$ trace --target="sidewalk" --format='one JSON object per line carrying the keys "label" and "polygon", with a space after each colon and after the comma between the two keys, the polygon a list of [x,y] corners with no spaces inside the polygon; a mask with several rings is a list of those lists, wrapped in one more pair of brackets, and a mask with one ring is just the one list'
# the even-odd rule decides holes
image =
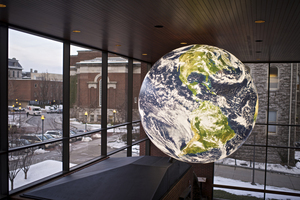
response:
{"label": "sidewalk", "polygon": [[[253,170],[245,168],[232,166],[219,165],[215,165],[215,171],[214,175],[226,178],[248,182],[252,183],[252,174]],[[300,191],[300,178],[299,176],[283,174],[271,172],[267,172],[266,178],[266,182],[267,186],[266,189],[268,189],[268,186],[282,187]],[[265,172],[262,170],[255,170],[254,179],[255,183],[263,185],[264,183]]]}

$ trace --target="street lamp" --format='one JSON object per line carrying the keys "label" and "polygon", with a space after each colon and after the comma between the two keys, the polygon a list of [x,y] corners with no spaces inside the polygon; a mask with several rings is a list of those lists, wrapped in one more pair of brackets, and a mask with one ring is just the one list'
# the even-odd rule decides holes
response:
{"label": "street lamp", "polygon": [[13,122],[14,120],[14,110],[15,112],[14,107],[16,106],[12,105],[13,109],[12,111],[13,113]]}
{"label": "street lamp", "polygon": [[21,119],[21,113],[20,110],[21,112],[21,107],[19,107],[19,127],[20,129]]}
{"label": "street lamp", "polygon": [[[115,120],[116,110],[113,110],[113,112],[114,120],[113,125],[115,125]],[[115,132],[115,127],[114,129],[114,134]]]}
{"label": "street lamp", "polygon": [[85,127],[85,132],[87,132],[87,117],[88,113],[86,111],[85,114],[85,120],[86,118],[85,122],[86,120]]}
{"label": "street lamp", "polygon": [[113,110],[114,119],[114,123],[113,123],[115,126],[115,120],[116,110]]}
{"label": "street lamp", "polygon": [[41,116],[42,122],[42,142],[44,139],[44,119],[45,119],[44,115]]}

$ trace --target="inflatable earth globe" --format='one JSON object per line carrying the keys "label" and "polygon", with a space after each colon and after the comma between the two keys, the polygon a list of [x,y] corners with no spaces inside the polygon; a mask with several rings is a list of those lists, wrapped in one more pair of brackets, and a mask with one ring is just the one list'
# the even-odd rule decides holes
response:
{"label": "inflatable earth globe", "polygon": [[213,46],[195,44],[183,47],[173,50],[165,55],[155,63],[144,79],[141,88],[139,96],[139,111],[143,128],[153,144],[154,144],[163,152],[169,156],[184,162],[201,163],[207,163],[222,159],[228,156],[237,150],[246,140],[249,136],[255,124],[258,111],[258,98],[257,91],[252,78],[241,61],[227,51]]}

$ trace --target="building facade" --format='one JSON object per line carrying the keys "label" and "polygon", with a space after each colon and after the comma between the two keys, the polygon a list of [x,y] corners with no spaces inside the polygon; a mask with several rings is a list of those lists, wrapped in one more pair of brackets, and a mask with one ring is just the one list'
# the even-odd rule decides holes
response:
{"label": "building facade", "polygon": [[[244,65],[250,72],[257,89],[259,101],[259,110],[255,127],[245,144],[272,145],[294,147],[296,141],[299,141],[299,129],[295,126],[285,126],[288,125],[295,125],[299,124],[299,82],[299,71],[298,64],[292,63],[272,63],[270,66],[266,63],[262,63],[256,64],[252,63],[248,63]],[[256,147],[243,145],[240,149],[230,156],[234,158],[248,161],[265,162],[266,160],[265,148]],[[292,149],[287,149],[275,148],[268,152],[267,162],[270,163],[282,163],[280,164],[295,166],[295,151]],[[267,122],[270,124],[277,124],[265,126]],[[267,78],[270,73],[270,79]],[[268,91],[268,86],[269,84],[269,94]],[[271,82],[268,84],[268,80]]]}
{"label": "building facade", "polygon": [[[86,120],[90,123],[99,123],[101,120],[101,102],[103,97],[101,96],[102,84],[101,79],[102,81],[102,57],[97,57],[102,54],[92,51],[79,51],[77,57],[72,55],[70,63],[75,63],[75,66],[71,66],[70,78],[71,80],[71,117],[75,117],[80,120],[84,121],[86,111],[88,115]],[[121,123],[126,121],[128,82],[128,60],[111,54],[108,58],[108,74],[107,99],[108,103],[107,108],[107,115],[108,123],[113,124]],[[141,62],[133,62],[133,118],[138,119],[138,98],[140,86]],[[78,58],[83,59],[82,61],[78,61]],[[92,58],[92,59],[84,60],[87,58]],[[79,62],[74,62],[75,60]]]}

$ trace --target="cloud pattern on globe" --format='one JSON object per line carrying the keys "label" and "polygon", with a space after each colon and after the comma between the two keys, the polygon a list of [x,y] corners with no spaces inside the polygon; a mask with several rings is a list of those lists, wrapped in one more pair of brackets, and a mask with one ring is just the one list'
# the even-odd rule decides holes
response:
{"label": "cloud pattern on globe", "polygon": [[233,55],[227,51],[213,46],[203,45],[191,45],[176,49],[165,55],[155,63],[144,79],[140,92],[139,99],[139,111],[143,127],[150,140],[164,153],[178,160],[195,163],[207,163],[222,159],[228,156],[238,149],[246,140],[249,136],[255,124],[258,111],[258,97],[256,88],[249,73],[245,68],[242,62]]}

